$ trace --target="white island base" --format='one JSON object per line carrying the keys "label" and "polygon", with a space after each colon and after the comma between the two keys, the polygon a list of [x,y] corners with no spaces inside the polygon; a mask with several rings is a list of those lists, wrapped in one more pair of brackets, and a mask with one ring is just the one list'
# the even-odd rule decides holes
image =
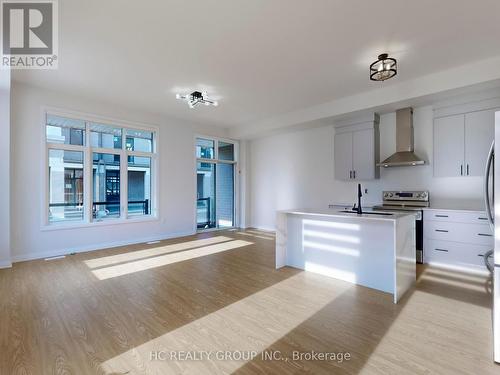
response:
{"label": "white island base", "polygon": [[416,283],[415,215],[405,213],[396,213],[389,216],[345,213],[331,209],[326,210],[297,210],[281,211],[277,212],[276,249],[276,268],[289,266],[335,278],[392,294],[394,303],[398,302],[407,290]]}

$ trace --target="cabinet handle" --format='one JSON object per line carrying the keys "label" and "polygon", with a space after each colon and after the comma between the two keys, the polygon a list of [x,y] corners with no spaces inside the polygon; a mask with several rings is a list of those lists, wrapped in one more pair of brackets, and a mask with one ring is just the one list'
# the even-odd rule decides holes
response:
{"label": "cabinet handle", "polygon": [[488,218],[482,217],[478,217],[478,220],[488,220]]}
{"label": "cabinet handle", "polygon": [[446,230],[436,229],[435,231],[438,232],[445,232],[446,233],[450,231]]}
{"label": "cabinet handle", "polygon": [[449,216],[447,215],[440,215],[436,214],[435,217],[446,218]]}
{"label": "cabinet handle", "polygon": [[435,248],[436,251],[445,252],[449,252],[449,250],[437,248]]}
{"label": "cabinet handle", "polygon": [[352,179],[352,171],[350,171],[349,174],[349,178]]}
{"label": "cabinet handle", "polygon": [[354,169],[353,173],[353,177],[355,180],[356,176],[356,172]]}
{"label": "cabinet handle", "polygon": [[466,173],[468,177],[469,174],[469,164],[467,164],[466,169]]}
{"label": "cabinet handle", "polygon": [[484,254],[478,254],[479,257],[484,257]]}
{"label": "cabinet handle", "polygon": [[461,165],[460,168],[460,175],[463,176],[463,165]]}
{"label": "cabinet handle", "polygon": [[494,236],[492,234],[478,233],[478,236],[483,236],[490,237]]}

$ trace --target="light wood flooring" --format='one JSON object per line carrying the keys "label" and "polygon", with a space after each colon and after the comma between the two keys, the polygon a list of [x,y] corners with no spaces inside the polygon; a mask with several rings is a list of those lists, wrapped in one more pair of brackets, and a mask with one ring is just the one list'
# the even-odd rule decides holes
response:
{"label": "light wood flooring", "polygon": [[[397,306],[392,303],[391,296],[374,290],[290,268],[274,270],[274,235],[270,233],[254,230],[212,232],[184,238],[78,254],[51,261],[39,260],[14,264],[12,269],[0,270],[0,374],[240,374],[500,374],[500,366],[492,363],[491,296],[487,279],[434,268],[419,267],[419,283]],[[350,353],[350,360],[306,360],[292,355],[309,355],[313,352]],[[174,355],[187,357],[199,355],[188,360],[175,360]]]}

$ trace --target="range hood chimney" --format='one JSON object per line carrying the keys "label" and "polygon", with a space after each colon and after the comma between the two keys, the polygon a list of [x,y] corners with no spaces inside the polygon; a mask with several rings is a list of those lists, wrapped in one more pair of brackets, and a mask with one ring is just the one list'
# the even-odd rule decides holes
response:
{"label": "range hood chimney", "polygon": [[384,167],[409,166],[424,165],[425,161],[414,153],[414,141],[413,118],[413,108],[404,108],[396,111],[396,152],[382,162],[377,164],[377,166]]}

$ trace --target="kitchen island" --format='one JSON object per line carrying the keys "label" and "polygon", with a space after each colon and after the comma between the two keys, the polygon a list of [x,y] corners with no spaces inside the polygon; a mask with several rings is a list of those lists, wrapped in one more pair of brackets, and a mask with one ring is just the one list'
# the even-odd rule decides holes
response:
{"label": "kitchen island", "polygon": [[412,213],[396,213],[366,212],[360,215],[355,212],[336,209],[301,209],[295,210],[278,211],[276,227],[276,268],[289,266],[320,274],[389,293],[393,295],[393,300],[396,304],[407,290],[413,286],[416,280],[415,217]]}

